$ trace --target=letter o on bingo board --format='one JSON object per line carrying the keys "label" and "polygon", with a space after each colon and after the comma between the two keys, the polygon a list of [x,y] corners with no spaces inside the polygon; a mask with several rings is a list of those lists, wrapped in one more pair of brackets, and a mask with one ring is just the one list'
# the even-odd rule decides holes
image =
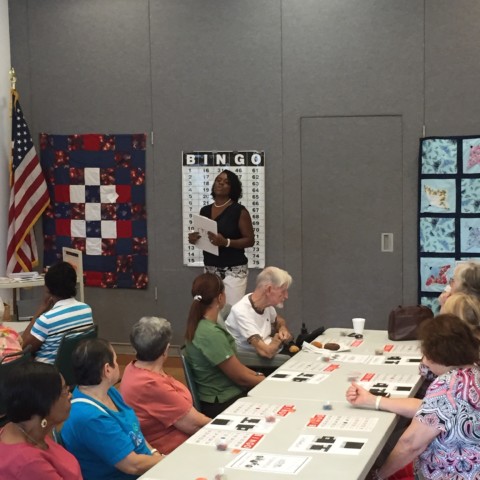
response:
{"label": "letter o on bingo board", "polygon": [[255,246],[245,249],[249,268],[264,268],[265,262],[265,155],[264,151],[255,151],[204,151],[182,152],[183,246],[183,261],[186,266],[203,266],[203,251],[188,243],[188,233],[193,230],[193,215],[199,213],[202,207],[213,202],[211,191],[216,176],[224,170],[230,170],[237,175],[242,183],[243,194],[239,202],[246,207],[250,214],[255,236]]}

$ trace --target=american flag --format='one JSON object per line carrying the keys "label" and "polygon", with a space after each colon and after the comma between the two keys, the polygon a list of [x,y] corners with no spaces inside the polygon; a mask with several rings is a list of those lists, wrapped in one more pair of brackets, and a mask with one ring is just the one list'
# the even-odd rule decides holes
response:
{"label": "american flag", "polygon": [[8,220],[7,251],[7,273],[29,271],[38,263],[38,256],[33,227],[49,203],[49,197],[46,183],[32,139],[21,109],[16,92],[12,93],[12,154],[10,166],[10,188],[11,186]]}

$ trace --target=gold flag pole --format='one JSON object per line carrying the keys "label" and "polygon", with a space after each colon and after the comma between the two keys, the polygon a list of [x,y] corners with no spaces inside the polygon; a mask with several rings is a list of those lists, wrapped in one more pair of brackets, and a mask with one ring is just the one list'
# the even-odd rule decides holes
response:
{"label": "gold flag pole", "polygon": [[16,86],[17,78],[15,72],[15,70],[12,66],[9,71],[10,80],[11,86],[10,109],[10,117],[12,117],[13,108],[14,106],[13,102],[17,102],[18,98],[18,94],[16,90]]}
{"label": "gold flag pole", "polygon": [[[13,118],[13,112],[15,105],[18,100],[18,94],[16,90],[16,83],[17,79],[14,68],[12,66],[9,71],[11,85],[10,108],[10,117]],[[13,181],[13,151],[10,152],[9,171],[10,183],[10,187],[12,187]]]}
{"label": "gold flag pole", "polygon": [[12,66],[9,71],[10,77],[10,94],[11,92],[10,99],[10,118],[12,115],[14,104],[13,102],[17,103],[18,99],[18,94],[16,86],[17,82],[17,77],[15,74],[15,70]]}
{"label": "gold flag pole", "polygon": [[16,83],[17,79],[16,77],[15,70],[12,66],[9,71],[11,85],[11,89],[14,91],[16,91]]}

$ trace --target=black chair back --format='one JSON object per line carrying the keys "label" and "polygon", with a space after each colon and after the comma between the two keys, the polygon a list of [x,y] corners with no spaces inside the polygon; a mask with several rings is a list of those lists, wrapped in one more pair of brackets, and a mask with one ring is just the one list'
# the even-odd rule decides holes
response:
{"label": "black chair back", "polygon": [[57,368],[64,378],[67,385],[73,387],[76,383],[71,360],[73,351],[81,341],[85,339],[96,338],[98,335],[98,325],[91,325],[93,326],[84,327],[66,332],[61,339],[54,364]]}
{"label": "black chair back", "polygon": [[180,347],[180,355],[184,371],[184,373],[187,385],[191,393],[193,401],[193,406],[199,411],[201,411],[200,402],[196,385],[193,373],[191,368],[185,355],[185,346]]}
{"label": "black chair back", "polygon": [[7,422],[5,415],[5,409],[6,409],[4,397],[4,387],[3,383],[8,373],[14,368],[18,366],[26,363],[32,361],[31,346],[27,346],[24,350],[5,355],[0,360],[0,427],[4,426]]}

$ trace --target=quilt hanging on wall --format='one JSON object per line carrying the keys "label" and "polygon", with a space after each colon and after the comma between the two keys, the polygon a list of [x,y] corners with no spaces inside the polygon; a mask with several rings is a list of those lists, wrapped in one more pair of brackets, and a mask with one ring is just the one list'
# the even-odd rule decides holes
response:
{"label": "quilt hanging on wall", "polygon": [[40,134],[41,163],[47,181],[51,202],[43,217],[44,249],[44,266],[51,265],[62,259],[62,246],[82,250],[83,258],[84,285],[105,288],[124,288],[145,289],[148,283],[147,261],[148,257],[145,186],[145,162],[146,134],[103,135],[99,134],[75,135],[60,135]]}
{"label": "quilt hanging on wall", "polygon": [[480,136],[471,136],[457,137],[432,137],[422,139],[420,144],[419,177],[419,302],[431,307],[434,312],[439,311],[438,297],[448,284],[453,274],[456,262],[468,260],[480,260]]}

